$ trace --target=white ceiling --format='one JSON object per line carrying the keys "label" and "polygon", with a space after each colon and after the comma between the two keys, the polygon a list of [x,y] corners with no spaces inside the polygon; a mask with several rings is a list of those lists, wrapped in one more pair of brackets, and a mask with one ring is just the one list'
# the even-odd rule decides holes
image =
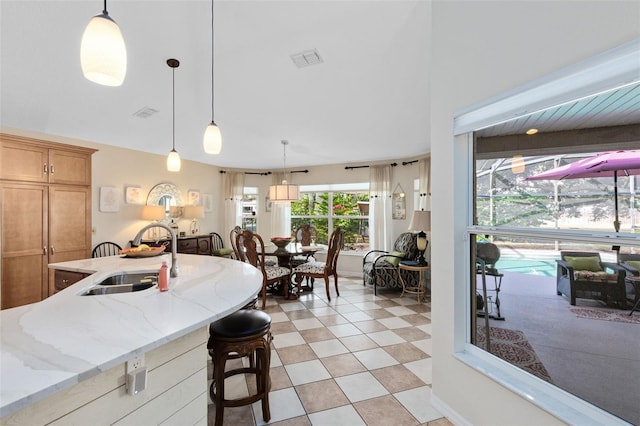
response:
{"label": "white ceiling", "polygon": [[[218,156],[205,155],[201,146],[204,130],[211,120],[211,3],[207,1],[108,1],[108,13],[121,27],[128,52],[128,72],[122,87],[98,86],[82,77],[79,56],[81,35],[90,18],[102,11],[103,1],[4,1],[0,3],[1,92],[0,121],[3,125],[161,154],[170,152],[172,141],[172,72],[165,62],[170,57],[182,62],[175,72],[175,145],[182,158],[228,167],[263,170],[283,167],[282,139],[288,140],[286,166],[291,167],[410,158],[428,153],[428,6],[423,0],[354,0],[350,1],[312,0],[215,0],[215,119],[223,134],[223,152]],[[296,68],[289,55],[316,48],[324,62],[309,68]],[[145,106],[159,111],[146,120],[132,115]]]}

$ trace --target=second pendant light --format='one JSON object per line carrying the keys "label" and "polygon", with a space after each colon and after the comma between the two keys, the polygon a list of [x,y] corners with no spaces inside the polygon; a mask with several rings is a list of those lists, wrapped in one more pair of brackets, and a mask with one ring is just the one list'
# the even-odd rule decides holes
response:
{"label": "second pendant light", "polygon": [[179,172],[181,168],[181,162],[180,157],[178,153],[175,149],[175,68],[179,67],[180,63],[177,59],[167,59],[167,65],[172,68],[173,80],[173,85],[172,94],[173,98],[172,127],[172,149],[167,158],[167,170],[171,172]]}

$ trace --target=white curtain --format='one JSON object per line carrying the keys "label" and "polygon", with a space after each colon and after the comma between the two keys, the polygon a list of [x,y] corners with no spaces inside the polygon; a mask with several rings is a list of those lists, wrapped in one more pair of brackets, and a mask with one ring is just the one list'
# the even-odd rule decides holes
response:
{"label": "white curtain", "polygon": [[238,172],[228,172],[223,175],[224,214],[224,225],[225,229],[222,235],[223,239],[226,241],[231,230],[236,226],[242,226],[242,201],[244,193],[244,173]]}
{"label": "white curtain", "polygon": [[[272,235],[266,237],[270,238],[273,237],[286,237],[291,235],[291,209],[290,202],[285,201],[283,202],[274,201],[272,204],[271,217],[271,231]],[[286,179],[286,174],[278,172],[273,174],[272,184],[281,184],[283,179]]]}
{"label": "white curtain", "polygon": [[431,210],[431,201],[430,178],[430,158],[426,158],[418,161],[419,175],[419,204],[417,207],[418,210]]}
{"label": "white curtain", "polygon": [[370,249],[387,250],[391,249],[393,242],[391,232],[391,166],[370,166],[370,199],[369,222],[369,237]]}

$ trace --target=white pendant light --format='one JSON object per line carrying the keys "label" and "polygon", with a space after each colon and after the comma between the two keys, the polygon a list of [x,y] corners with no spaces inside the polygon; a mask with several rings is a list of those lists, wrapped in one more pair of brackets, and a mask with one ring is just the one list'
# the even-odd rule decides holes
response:
{"label": "white pendant light", "polygon": [[281,184],[271,185],[269,191],[269,197],[271,201],[297,201],[299,198],[299,189],[298,185],[291,184],[287,182],[286,177],[286,147],[289,141],[283,140],[281,142],[283,146],[284,156],[284,161],[283,159],[285,178]]}
{"label": "white pendant light", "polygon": [[120,86],[125,78],[127,67],[127,55],[125,43],[118,25],[108,16],[106,0],[104,0],[104,9],[102,13],[91,18],[83,34],[81,44],[81,65],[84,76],[89,80],[98,84],[108,86]]}
{"label": "white pendant light", "polygon": [[175,149],[175,68],[179,67],[180,63],[177,59],[168,59],[167,62],[168,66],[172,68],[173,78],[173,111],[172,115],[173,119],[172,149],[167,158],[167,167],[168,171],[173,172],[179,172],[181,168],[181,162],[180,157],[178,153]]}
{"label": "white pendant light", "polygon": [[212,106],[211,104],[212,118],[211,122],[206,128],[203,140],[203,144],[205,153],[216,155],[220,153],[222,148],[221,132],[214,120],[214,0],[211,1],[211,30],[212,38],[211,47],[212,51],[211,56],[211,98]]}

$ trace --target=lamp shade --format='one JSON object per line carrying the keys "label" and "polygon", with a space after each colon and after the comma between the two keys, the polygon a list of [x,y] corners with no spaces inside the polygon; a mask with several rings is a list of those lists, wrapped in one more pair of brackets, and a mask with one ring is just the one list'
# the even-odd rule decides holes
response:
{"label": "lamp shade", "polygon": [[270,186],[269,193],[269,197],[271,201],[297,201],[299,198],[299,189],[298,185],[288,184],[287,181],[283,181],[282,184]]}
{"label": "lamp shade", "polygon": [[145,205],[142,209],[142,219],[151,221],[165,219],[165,211],[163,206],[157,205]]}
{"label": "lamp shade", "polygon": [[205,153],[215,155],[220,154],[222,146],[222,141],[221,134],[220,130],[216,124],[212,121],[206,128],[203,140],[203,144]]}
{"label": "lamp shade", "polygon": [[174,149],[169,154],[167,158],[167,170],[171,172],[179,172],[181,168],[181,160],[179,155],[177,151]]}
{"label": "lamp shade", "polygon": [[429,231],[430,229],[431,215],[431,211],[420,210],[418,211],[414,211],[409,227],[409,231]]}
{"label": "lamp shade", "polygon": [[125,43],[118,25],[105,13],[95,16],[90,20],[83,34],[81,44],[81,65],[84,76],[90,81],[107,86],[120,86],[124,80],[127,68],[127,55]]}
{"label": "lamp shade", "polygon": [[188,205],[190,206],[185,206],[184,213],[184,217],[188,218],[199,219],[204,218],[204,207],[202,206],[196,206]]}

